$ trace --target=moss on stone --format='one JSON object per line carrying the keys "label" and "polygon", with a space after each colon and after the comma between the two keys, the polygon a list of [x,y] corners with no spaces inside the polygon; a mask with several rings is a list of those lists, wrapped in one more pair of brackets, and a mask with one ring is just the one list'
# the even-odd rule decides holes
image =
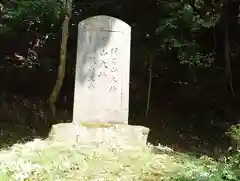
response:
{"label": "moss on stone", "polygon": [[103,122],[80,122],[80,126],[83,126],[93,128],[107,128],[112,127],[116,124],[113,123]]}

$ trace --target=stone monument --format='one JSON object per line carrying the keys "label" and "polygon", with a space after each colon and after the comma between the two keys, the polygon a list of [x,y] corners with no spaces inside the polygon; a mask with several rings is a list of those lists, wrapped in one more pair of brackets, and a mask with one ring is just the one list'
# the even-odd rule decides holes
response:
{"label": "stone monument", "polygon": [[[149,129],[141,126],[132,126],[128,125],[129,89],[130,65],[131,27],[126,23],[118,19],[108,16],[102,15],[88,18],[79,23],[78,28],[77,58],[75,80],[74,99],[73,122],[66,126],[66,124],[53,126],[51,134],[54,139],[64,140],[65,139],[80,142],[88,142],[103,143],[119,145],[125,144],[132,145],[146,144]],[[63,135],[56,136],[56,128],[63,131]]]}
{"label": "stone monument", "polygon": [[128,113],[129,91],[130,54],[131,28],[128,24],[118,19],[106,16],[95,16],[87,19],[79,23],[78,36],[78,44],[76,68],[75,82],[74,101],[73,121],[76,122],[88,121],[107,122],[128,124]]}

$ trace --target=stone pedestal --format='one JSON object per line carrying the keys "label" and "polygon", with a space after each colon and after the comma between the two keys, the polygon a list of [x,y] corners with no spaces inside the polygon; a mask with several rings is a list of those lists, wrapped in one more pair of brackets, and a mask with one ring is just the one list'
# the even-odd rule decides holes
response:
{"label": "stone pedestal", "polygon": [[68,142],[68,143],[86,145],[104,146],[124,148],[131,147],[146,147],[147,140],[150,129],[142,126],[135,126],[123,124],[108,124],[108,123],[100,125],[76,125],[73,123],[61,123],[59,124],[53,125],[48,139],[55,141]]}

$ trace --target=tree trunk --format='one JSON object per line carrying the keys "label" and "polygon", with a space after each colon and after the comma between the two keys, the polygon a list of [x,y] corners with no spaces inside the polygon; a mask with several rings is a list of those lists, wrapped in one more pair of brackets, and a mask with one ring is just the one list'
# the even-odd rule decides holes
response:
{"label": "tree trunk", "polygon": [[225,53],[224,51],[225,63],[225,69],[226,81],[227,79],[233,96],[235,95],[233,87],[232,75],[231,64],[230,53],[229,36],[229,31],[228,14],[228,0],[224,0],[224,4],[223,8],[224,14],[223,13],[224,19],[224,36],[225,42],[224,40],[225,48],[224,46]]}
{"label": "tree trunk", "polygon": [[148,90],[147,99],[147,103],[146,107],[145,116],[147,116],[149,111],[150,105],[151,94],[152,84],[152,76],[153,78],[152,71],[152,67],[153,61],[154,59],[152,54],[151,53],[150,51],[149,56],[149,69],[148,67],[149,73],[149,77]]}
{"label": "tree trunk", "polygon": [[67,11],[65,15],[65,18],[62,25],[62,38],[60,54],[60,61],[58,69],[58,74],[57,76],[55,85],[48,100],[49,105],[51,109],[53,116],[54,117],[55,117],[56,111],[56,105],[55,105],[60,91],[63,84],[64,79],[65,75],[66,62],[67,46],[68,37],[69,31],[68,26],[69,28],[69,22],[71,17],[72,9],[72,1],[74,0],[68,0],[66,3],[67,7]]}

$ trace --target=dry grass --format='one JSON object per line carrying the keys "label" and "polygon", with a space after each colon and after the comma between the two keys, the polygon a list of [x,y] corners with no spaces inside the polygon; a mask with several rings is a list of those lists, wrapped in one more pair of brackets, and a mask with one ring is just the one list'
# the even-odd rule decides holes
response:
{"label": "dry grass", "polygon": [[213,170],[217,164],[209,159],[198,159],[185,155],[174,152],[166,153],[162,151],[156,154],[152,153],[151,149],[144,150],[140,149],[128,150],[122,151],[114,149],[110,150],[103,147],[98,149],[85,145],[79,146],[37,139],[26,144],[17,144],[6,150],[1,150],[0,155],[0,181],[28,181],[32,180],[45,181],[91,181],[118,181],[146,181],[167,180],[171,180],[179,178],[190,178],[202,176],[208,176],[209,172],[209,167]]}

